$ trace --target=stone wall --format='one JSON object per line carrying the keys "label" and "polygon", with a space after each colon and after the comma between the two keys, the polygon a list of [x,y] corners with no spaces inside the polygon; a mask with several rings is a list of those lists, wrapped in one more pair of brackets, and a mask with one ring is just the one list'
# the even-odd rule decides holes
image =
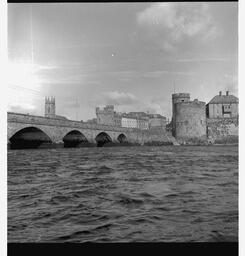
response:
{"label": "stone wall", "polygon": [[164,129],[160,128],[152,128],[154,129],[146,130],[142,130],[139,135],[139,139],[142,140],[141,143],[141,144],[148,145],[178,145],[178,144],[172,134],[168,132]]}
{"label": "stone wall", "polygon": [[208,118],[207,121],[207,134],[209,143],[220,144],[236,144],[238,143],[239,129],[238,122],[238,118]]}
{"label": "stone wall", "polygon": [[161,127],[163,129],[165,128],[167,123],[166,118],[156,118],[158,117],[154,118],[155,117],[149,119],[149,127],[150,129],[156,127]]}

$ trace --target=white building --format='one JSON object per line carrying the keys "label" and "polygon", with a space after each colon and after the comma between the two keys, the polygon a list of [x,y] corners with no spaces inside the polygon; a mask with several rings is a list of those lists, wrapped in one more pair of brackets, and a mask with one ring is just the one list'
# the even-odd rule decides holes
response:
{"label": "white building", "polygon": [[148,130],[149,128],[149,118],[137,118],[137,128],[143,130]]}
{"label": "white building", "polygon": [[132,118],[122,117],[122,127],[131,128],[137,128],[137,120]]}

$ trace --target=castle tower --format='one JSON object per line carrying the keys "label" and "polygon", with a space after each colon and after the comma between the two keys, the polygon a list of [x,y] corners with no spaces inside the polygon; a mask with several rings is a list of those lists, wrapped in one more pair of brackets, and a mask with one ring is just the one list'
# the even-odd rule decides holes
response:
{"label": "castle tower", "polygon": [[174,137],[176,134],[176,103],[185,102],[189,102],[190,100],[190,94],[188,93],[174,93],[176,94],[172,94],[172,133]]}
{"label": "castle tower", "polygon": [[179,143],[195,140],[206,140],[206,111],[205,102],[199,101],[196,98],[194,101],[190,101],[190,94],[185,94],[179,93],[181,94],[173,94],[172,97],[173,107],[172,130],[173,136],[177,139]]}
{"label": "castle tower", "polygon": [[45,97],[45,117],[51,118],[55,117],[55,97]]}
{"label": "castle tower", "polygon": [[96,111],[97,121],[98,124],[111,125],[115,125],[114,115],[115,117],[114,106],[112,105],[107,105],[102,109],[101,109],[98,107],[96,107]]}

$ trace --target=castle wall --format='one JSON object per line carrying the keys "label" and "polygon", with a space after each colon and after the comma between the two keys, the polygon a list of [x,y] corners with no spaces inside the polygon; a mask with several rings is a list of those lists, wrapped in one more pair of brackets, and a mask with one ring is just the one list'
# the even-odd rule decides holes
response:
{"label": "castle wall", "polygon": [[138,143],[142,145],[158,146],[161,145],[178,145],[177,141],[176,140],[172,135],[172,134],[161,128],[157,127],[156,128],[145,130],[137,130],[137,129],[126,134],[129,136],[130,140]]}
{"label": "castle wall", "polygon": [[205,141],[206,139],[206,113],[205,102],[201,102],[196,100],[195,101],[183,102],[179,102],[174,104],[174,116],[173,120],[175,121],[175,138],[182,144],[188,143],[188,141],[192,143],[194,143],[196,139],[198,143],[202,140]]}
{"label": "castle wall", "polygon": [[120,116],[116,114],[114,114],[114,125],[118,127],[122,127],[122,120],[121,116]]}
{"label": "castle wall", "polygon": [[102,109],[99,109],[97,106],[96,111],[97,123],[100,124],[109,125],[113,125],[111,126],[115,125],[114,114],[114,107],[110,105],[108,105]]}
{"label": "castle wall", "polygon": [[208,140],[210,143],[219,144],[229,144],[238,143],[239,130],[238,123],[238,117],[234,118],[208,118],[207,121],[207,132]]}
{"label": "castle wall", "polygon": [[99,113],[97,113],[97,123],[100,124],[109,125],[113,125],[115,124],[114,119],[114,114],[101,112]]}
{"label": "castle wall", "polygon": [[157,127],[161,127],[162,129],[166,127],[167,122],[166,119],[160,118],[150,118],[149,121],[149,127],[152,128]]}

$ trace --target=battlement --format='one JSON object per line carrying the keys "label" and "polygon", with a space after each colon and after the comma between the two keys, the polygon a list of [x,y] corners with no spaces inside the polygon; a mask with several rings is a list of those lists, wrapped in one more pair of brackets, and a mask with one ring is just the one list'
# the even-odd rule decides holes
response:
{"label": "battlement", "polygon": [[[172,94],[172,98],[173,110],[174,112],[174,104],[180,102],[189,102],[190,100],[190,94],[188,93],[174,93],[176,94]],[[173,114],[174,116],[174,113]]]}
{"label": "battlement", "polygon": [[172,99],[181,98],[189,98],[190,100],[190,93],[175,93],[173,94],[172,95]]}
{"label": "battlement", "polygon": [[181,102],[177,102],[174,104],[183,105],[184,105],[192,107],[198,106],[202,107],[206,105],[206,103],[202,101],[200,101],[197,99],[196,99],[192,101]]}
{"label": "battlement", "polygon": [[103,108],[96,107],[96,114],[113,114],[114,112],[114,106],[112,105],[107,105]]}
{"label": "battlement", "polygon": [[55,97],[51,96],[52,97],[45,97],[45,103],[54,104],[55,104]]}

